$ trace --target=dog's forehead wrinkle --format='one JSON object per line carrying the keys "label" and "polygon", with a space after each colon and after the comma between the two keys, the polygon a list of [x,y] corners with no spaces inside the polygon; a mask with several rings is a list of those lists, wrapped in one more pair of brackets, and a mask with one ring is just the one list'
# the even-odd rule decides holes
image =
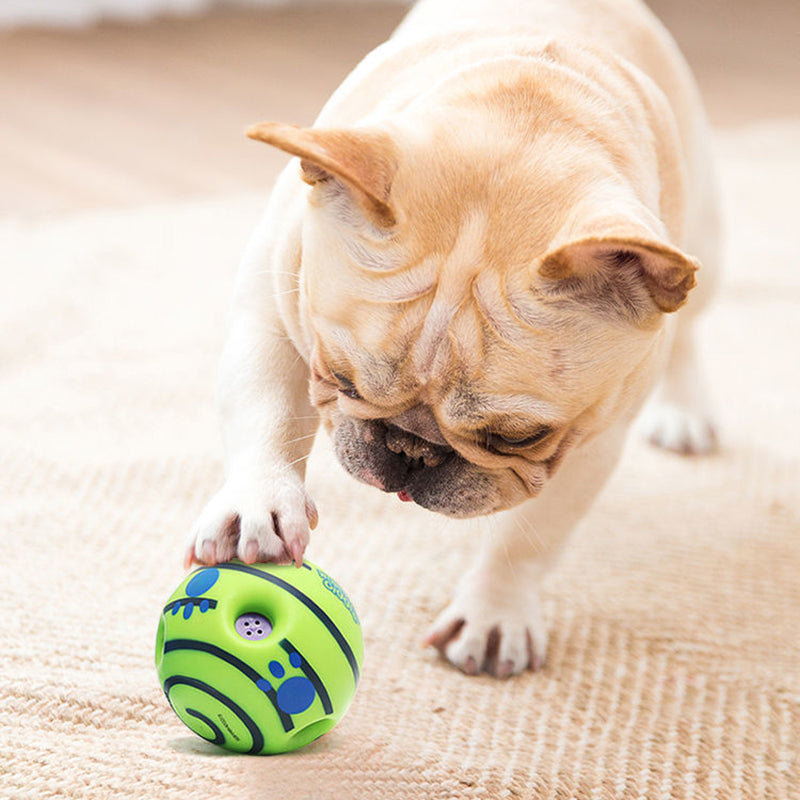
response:
{"label": "dog's forehead wrinkle", "polygon": [[422,377],[427,377],[433,368],[437,352],[447,340],[446,334],[455,310],[436,296],[432,303],[423,323],[421,332],[413,349],[412,362],[418,374]]}
{"label": "dog's forehead wrinkle", "polygon": [[359,237],[350,236],[345,239],[345,246],[349,254],[357,265],[369,271],[381,273],[392,272],[400,267],[403,262],[403,252],[397,247],[376,247],[374,243],[365,242]]}
{"label": "dog's forehead wrinkle", "polygon": [[397,267],[390,271],[372,273],[363,275],[358,285],[364,299],[371,302],[393,304],[409,302],[423,298],[436,290],[436,264],[432,258],[426,257],[407,267]]}
{"label": "dog's forehead wrinkle", "polygon": [[473,206],[463,217],[454,243],[439,264],[433,300],[420,332],[412,357],[412,362],[420,372],[429,373],[437,363],[436,355],[447,342],[449,326],[461,307],[471,296],[472,286],[482,267],[489,222],[489,215],[483,207]]}
{"label": "dog's forehead wrinkle", "polygon": [[520,330],[516,315],[509,299],[506,295],[506,288],[501,274],[493,269],[486,269],[478,276],[473,285],[473,295],[478,310],[484,321],[489,327],[500,339],[513,346],[520,346],[524,341],[524,331]]}
{"label": "dog's forehead wrinkle", "polygon": [[523,419],[527,421],[539,420],[543,424],[557,424],[560,420],[563,413],[556,406],[545,400],[527,394],[511,395],[496,395],[481,391],[468,383],[462,383],[447,401],[447,412],[449,417],[465,424],[479,424],[489,419],[513,422]]}
{"label": "dog's forehead wrinkle", "polygon": [[[377,355],[371,353],[357,342],[351,330],[341,324],[330,324],[325,327],[323,340],[318,343],[317,350],[325,356],[331,368],[345,370],[355,369],[361,381],[367,384],[372,391],[377,394],[388,392],[397,381],[398,363],[388,354],[380,350]],[[352,378],[351,374],[345,377]]]}
{"label": "dog's forehead wrinkle", "polygon": [[448,255],[443,261],[440,273],[440,290],[453,300],[462,300],[464,288],[475,276],[476,272],[482,265],[489,225],[489,215],[485,207],[473,206],[463,217],[454,243]]}

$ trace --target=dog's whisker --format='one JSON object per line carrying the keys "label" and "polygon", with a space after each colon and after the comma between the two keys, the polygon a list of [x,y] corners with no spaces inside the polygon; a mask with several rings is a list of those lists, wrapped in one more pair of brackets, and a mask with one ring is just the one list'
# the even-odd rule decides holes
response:
{"label": "dog's whisker", "polygon": [[486,522],[489,528],[489,532],[491,537],[495,542],[499,541],[502,548],[506,563],[510,567],[512,574],[516,574],[514,560],[509,549],[508,541],[506,536],[502,535],[501,526],[498,520],[494,517],[486,517]]}
{"label": "dog's whisker", "polygon": [[272,268],[268,268],[266,269],[252,272],[251,274],[255,276],[271,274],[278,275],[286,275],[294,277],[298,277],[298,273],[296,271],[286,270],[280,270]]}
{"label": "dog's whisker", "polygon": [[314,439],[317,435],[317,431],[313,432],[313,433],[295,438],[290,440],[285,443],[288,444],[293,444],[299,442],[310,439]]}
{"label": "dog's whisker", "polygon": [[537,553],[545,553],[548,549],[547,544],[538,533],[535,527],[532,523],[529,525],[523,525],[519,519],[516,519],[515,522],[518,529],[528,543],[532,545]]}
{"label": "dog's whisker", "polygon": [[[500,536],[502,543],[506,562],[509,567],[512,574],[516,576],[516,572],[515,561],[511,554],[508,544],[507,536]],[[497,529],[497,524],[495,520],[495,525]]]}

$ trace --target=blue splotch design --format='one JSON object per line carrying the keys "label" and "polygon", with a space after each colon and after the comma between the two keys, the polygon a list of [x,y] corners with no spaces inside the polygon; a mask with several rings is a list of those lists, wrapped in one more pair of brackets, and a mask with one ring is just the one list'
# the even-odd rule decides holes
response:
{"label": "blue splotch design", "polygon": [[186,594],[190,597],[197,597],[205,593],[214,586],[219,577],[219,570],[215,568],[206,568],[199,571],[191,578],[186,587]]}
{"label": "blue splotch design", "polygon": [[201,598],[201,596],[211,589],[216,583],[220,574],[218,568],[204,568],[195,573],[187,584],[186,589],[187,596],[174,601],[165,606],[164,613],[171,612],[174,617],[183,609],[183,617],[186,621],[191,617],[196,607],[203,615],[210,609],[215,609],[218,601],[208,598]]}
{"label": "blue splotch design", "polygon": [[269,664],[269,669],[272,675],[277,678],[281,678],[285,675],[285,670],[283,666],[277,661],[272,660]]}

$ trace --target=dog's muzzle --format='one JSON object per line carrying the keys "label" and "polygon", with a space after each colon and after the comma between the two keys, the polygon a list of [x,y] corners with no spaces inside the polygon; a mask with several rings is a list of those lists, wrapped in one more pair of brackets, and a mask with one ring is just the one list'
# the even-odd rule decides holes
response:
{"label": "dog's muzzle", "polygon": [[441,467],[450,459],[457,457],[451,448],[425,440],[381,420],[360,420],[348,419],[338,427],[335,438],[337,454],[348,472],[360,480],[390,493],[401,492],[414,482],[417,473]]}
{"label": "dog's muzzle", "polygon": [[448,446],[430,441],[400,428],[386,420],[363,420],[346,417],[337,427],[334,437],[336,454],[346,470],[356,479],[390,493],[397,493],[402,500],[412,500],[425,508],[452,516],[461,517],[490,512],[496,501],[496,492],[488,475]]}

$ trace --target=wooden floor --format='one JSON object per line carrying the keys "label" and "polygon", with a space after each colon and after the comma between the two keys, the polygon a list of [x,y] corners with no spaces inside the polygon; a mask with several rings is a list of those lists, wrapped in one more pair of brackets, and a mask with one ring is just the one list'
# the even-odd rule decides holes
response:
{"label": "wooden floor", "polygon": [[[81,32],[25,31],[0,33],[0,217],[134,204],[266,187],[284,156],[243,138],[243,128],[263,118],[310,124],[329,93],[366,52],[387,36],[403,15],[403,5],[331,5],[255,11],[227,10],[192,19],[164,19],[144,26],[107,24]],[[655,0],[651,4],[675,34],[698,75],[713,120],[719,125],[732,125],[800,111],[800,59],[795,39],[800,26],[800,4],[793,0],[766,0],[757,4],[738,0]]]}

